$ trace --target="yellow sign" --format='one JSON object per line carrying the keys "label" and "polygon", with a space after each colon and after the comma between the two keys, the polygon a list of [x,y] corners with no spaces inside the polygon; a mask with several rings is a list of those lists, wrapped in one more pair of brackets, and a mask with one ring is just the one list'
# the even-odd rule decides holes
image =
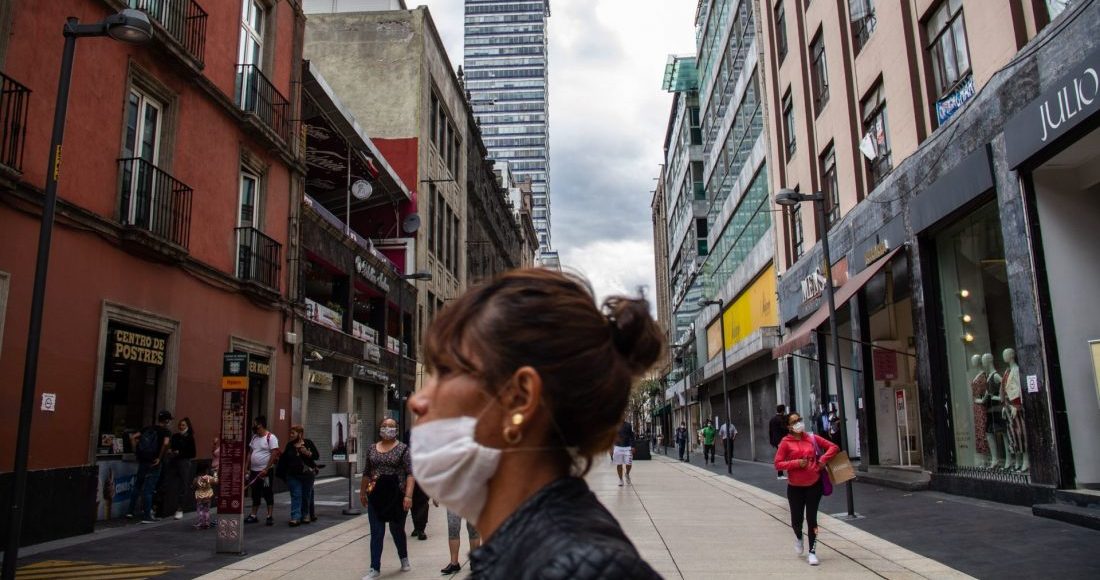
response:
{"label": "yellow sign", "polygon": [[[776,274],[773,266],[769,266],[729,305],[723,314],[725,326],[724,347],[727,349],[744,339],[762,327],[778,326],[778,316],[776,300],[777,292]],[[718,339],[719,322],[715,321],[708,329],[708,357],[713,357],[721,352]]]}
{"label": "yellow sign", "polygon": [[245,377],[222,377],[222,390],[247,390],[248,386],[248,379]]}

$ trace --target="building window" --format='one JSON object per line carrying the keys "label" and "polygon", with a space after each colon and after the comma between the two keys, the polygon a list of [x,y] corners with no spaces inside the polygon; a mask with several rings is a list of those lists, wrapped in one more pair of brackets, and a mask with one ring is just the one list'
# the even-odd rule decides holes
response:
{"label": "building window", "polygon": [[1045,0],[1046,7],[1048,12],[1049,20],[1052,21],[1055,19],[1071,5],[1076,1],[1074,0]]}
{"label": "building window", "polygon": [[1028,467],[1021,389],[1022,379],[1015,357],[1016,340],[1011,315],[1013,308],[1009,290],[1001,221],[993,201],[936,236],[936,257],[939,275],[948,381],[957,466],[1026,472]]}
{"label": "building window", "polygon": [[788,215],[790,222],[792,257],[791,263],[796,262],[804,253],[804,230],[801,217],[801,205],[796,205],[790,209]]}
{"label": "building window", "polygon": [[835,149],[831,143],[821,158],[823,194],[824,194],[826,221],[825,228],[827,232],[841,218],[838,181],[835,158]]}
{"label": "building window", "polygon": [[98,418],[99,422],[98,443],[96,449],[96,456],[118,455],[134,452],[132,435],[153,423],[156,412],[165,406],[166,395],[163,378],[167,352],[168,335],[141,327],[125,325],[112,320],[108,322],[105,357],[103,362],[102,389]]}
{"label": "building window", "polygon": [[776,45],[779,63],[782,64],[788,52],[788,43],[785,16],[785,12],[782,0],[775,6],[774,12]]}
{"label": "building window", "polygon": [[260,203],[259,193],[260,177],[248,171],[242,171],[240,175],[240,182],[238,216],[238,227],[259,229]]}
{"label": "building window", "polygon": [[253,65],[259,69],[263,69],[263,49],[266,19],[266,9],[263,3],[258,0],[243,0],[242,6],[241,29],[238,64],[243,65]]}
{"label": "building window", "polygon": [[823,32],[819,30],[810,45],[812,70],[811,71],[815,114],[819,114],[827,103],[829,98],[829,90],[826,59],[823,37]]}
{"label": "building window", "polygon": [[970,73],[970,65],[962,6],[962,0],[943,0],[927,21],[926,30],[929,41],[928,49],[933,71],[934,88],[937,98],[941,97],[952,90],[958,82]]}
{"label": "building window", "polygon": [[877,24],[873,0],[849,0],[849,6],[850,20],[855,51],[858,54],[862,48],[868,41],[873,33]]}
{"label": "building window", "polygon": [[793,108],[793,101],[790,87],[782,99],[783,117],[783,126],[788,162],[796,150],[795,118]]}
{"label": "building window", "polygon": [[869,189],[873,190],[885,177],[892,169],[892,158],[889,140],[887,114],[881,79],[864,99],[861,105],[864,135],[860,145],[860,150],[867,161],[869,180]]}

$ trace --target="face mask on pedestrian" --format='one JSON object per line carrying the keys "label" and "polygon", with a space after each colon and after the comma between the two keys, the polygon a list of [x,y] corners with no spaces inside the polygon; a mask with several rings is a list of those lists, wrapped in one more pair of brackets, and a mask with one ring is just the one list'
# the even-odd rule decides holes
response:
{"label": "face mask on pedestrian", "polygon": [[397,436],[397,427],[381,427],[380,430],[380,435],[383,440],[390,441],[395,440]]}
{"label": "face mask on pedestrian", "polygon": [[792,432],[796,434],[800,434],[804,432],[805,428],[805,425],[803,421],[799,421],[790,426]]}
{"label": "face mask on pedestrian", "polygon": [[502,450],[484,446],[476,442],[475,434],[478,418],[469,416],[434,420],[412,428],[411,452],[414,478],[428,496],[434,498],[461,517],[476,523],[487,501],[487,482],[496,473]]}

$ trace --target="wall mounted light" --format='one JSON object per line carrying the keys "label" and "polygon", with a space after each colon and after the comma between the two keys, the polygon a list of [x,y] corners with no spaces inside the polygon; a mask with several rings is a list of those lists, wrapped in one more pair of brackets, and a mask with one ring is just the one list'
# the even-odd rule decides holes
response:
{"label": "wall mounted light", "polygon": [[972,316],[968,314],[964,314],[962,317],[962,322],[968,324],[972,322]]}
{"label": "wall mounted light", "polygon": [[966,289],[962,289],[959,294],[961,298],[965,299],[970,297],[970,291]]}
{"label": "wall mounted light", "polygon": [[975,338],[971,333],[967,333],[963,336],[963,340],[968,343],[972,343],[975,339]]}

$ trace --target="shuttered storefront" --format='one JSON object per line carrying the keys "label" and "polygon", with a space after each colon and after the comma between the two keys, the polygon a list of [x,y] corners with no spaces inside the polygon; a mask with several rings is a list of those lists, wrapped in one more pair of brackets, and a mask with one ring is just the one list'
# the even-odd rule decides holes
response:
{"label": "shuttered storefront", "polygon": [[319,472],[319,477],[337,475],[335,464],[332,460],[332,434],[332,414],[337,412],[337,392],[334,385],[327,390],[320,388],[310,388],[308,400],[307,421],[306,429],[307,435],[316,445],[320,453],[319,463],[323,463],[326,467]]}
{"label": "shuttered storefront", "polygon": [[361,381],[356,381],[354,385],[354,407],[359,417],[358,450],[360,462],[356,465],[358,470],[362,472],[363,466],[362,459],[366,450],[378,439],[379,417],[377,402],[378,394],[380,387]]}

